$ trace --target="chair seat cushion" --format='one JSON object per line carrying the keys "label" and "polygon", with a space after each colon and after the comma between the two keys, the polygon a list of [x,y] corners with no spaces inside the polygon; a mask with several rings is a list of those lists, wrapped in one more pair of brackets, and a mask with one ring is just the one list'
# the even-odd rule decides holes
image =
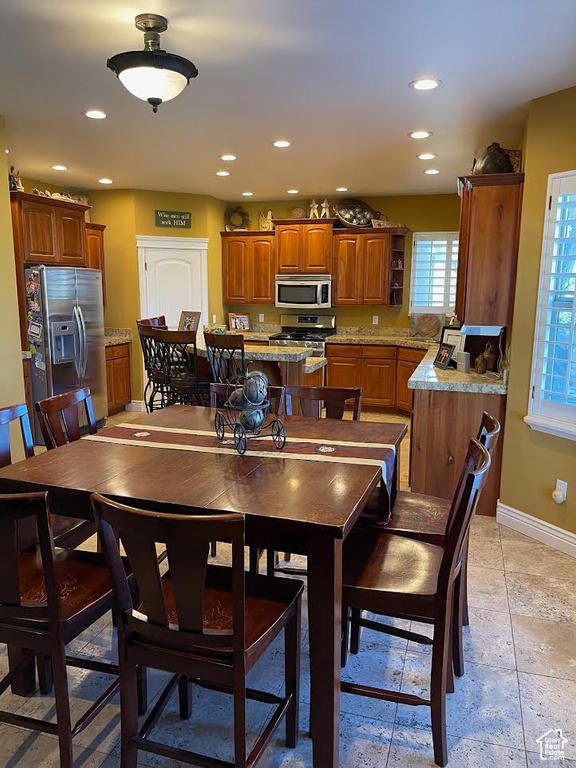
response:
{"label": "chair seat cushion", "polygon": [[[384,527],[381,523],[380,529],[416,538],[425,541],[429,539],[434,543],[441,543],[444,536],[451,505],[451,501],[431,496],[403,491],[399,491],[396,496],[391,519]],[[382,517],[378,503],[379,499],[378,488],[370,498],[359,520],[361,525],[374,524]]]}
{"label": "chair seat cushion", "polygon": [[372,529],[355,529],[344,543],[344,560],[343,571],[344,599],[347,604],[351,604],[347,598],[347,594],[357,590],[409,596],[432,596],[436,593],[438,576],[444,551],[441,547],[412,539],[386,533]]}

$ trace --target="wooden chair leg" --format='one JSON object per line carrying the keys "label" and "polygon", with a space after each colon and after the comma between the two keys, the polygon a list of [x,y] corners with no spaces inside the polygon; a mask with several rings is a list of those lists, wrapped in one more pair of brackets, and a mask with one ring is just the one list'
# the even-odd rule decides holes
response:
{"label": "wooden chair leg", "polygon": [[442,768],[446,765],[448,760],[446,728],[446,692],[448,681],[448,666],[452,663],[450,647],[453,594],[449,594],[446,607],[446,614],[436,620],[434,627],[434,639],[432,651],[431,688],[430,690],[432,733],[435,763]]}
{"label": "wooden chair leg", "polygon": [[138,680],[141,668],[124,660],[121,664],[120,680],[121,726],[121,768],[137,768],[138,751],[131,742],[131,738],[137,735],[138,729]]}
{"label": "wooden chair leg", "polygon": [[359,646],[361,629],[359,622],[361,615],[361,610],[353,607],[350,612],[350,653],[354,654],[358,654],[359,650]]}
{"label": "wooden chair leg", "polygon": [[54,675],[54,689],[60,759],[60,768],[73,768],[72,728],[71,723],[65,654],[65,648],[63,643],[54,649],[52,656],[52,664]]}
{"label": "wooden chair leg", "polygon": [[465,592],[465,572],[462,571],[457,579],[455,587],[454,604],[454,611],[452,623],[452,659],[454,674],[458,677],[462,677],[464,673],[463,634],[463,621],[466,597]]}
{"label": "wooden chair leg", "polygon": [[295,748],[298,742],[299,726],[299,699],[300,665],[301,629],[301,596],[297,602],[295,614],[286,626],[285,631],[285,687],[286,695],[292,694],[292,701],[286,712],[286,745],[290,748]]}
{"label": "wooden chair leg", "polygon": [[462,621],[462,626],[469,626],[468,586],[468,570],[469,548],[469,537],[468,535],[463,551],[461,568],[461,572],[460,576],[462,581],[463,598]]}
{"label": "wooden chair leg", "polygon": [[341,654],[341,667],[344,668],[347,663],[349,651],[350,616],[349,613],[350,609],[346,608],[343,608],[342,615],[342,631]]}
{"label": "wooden chair leg", "polygon": [[246,688],[244,670],[237,670],[242,672],[242,678],[235,683],[234,688],[234,768],[247,768],[246,741]]}
{"label": "wooden chair leg", "polygon": [[39,686],[40,693],[43,695],[47,695],[51,693],[53,688],[53,674],[51,657],[47,655],[39,653],[37,656],[37,666]]}
{"label": "wooden chair leg", "polygon": [[138,715],[141,716],[146,713],[148,706],[148,700],[147,671],[147,667],[138,666],[136,672],[137,704],[138,702]]}
{"label": "wooden chair leg", "polygon": [[192,712],[192,684],[186,676],[180,677],[178,685],[179,689],[179,714],[181,719],[190,719]]}

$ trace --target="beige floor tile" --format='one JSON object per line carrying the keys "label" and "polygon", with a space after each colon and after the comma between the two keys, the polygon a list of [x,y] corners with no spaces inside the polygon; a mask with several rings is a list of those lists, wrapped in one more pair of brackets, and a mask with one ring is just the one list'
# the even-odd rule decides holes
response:
{"label": "beige floor tile", "polygon": [[469,565],[485,568],[496,569],[502,571],[504,570],[504,564],[500,539],[493,536],[484,536],[472,535],[470,539],[469,554]]}
{"label": "beige floor tile", "polygon": [[475,515],[472,521],[471,528],[471,537],[479,537],[500,538],[500,527],[495,517],[483,515]]}
{"label": "beige floor tile", "polygon": [[547,765],[553,768],[576,768],[576,760],[562,759],[551,762],[544,762],[539,753],[527,752],[527,768],[542,768]]}
{"label": "beige floor tile", "polygon": [[504,567],[507,572],[515,572],[543,576],[551,576],[576,582],[576,559],[568,555],[553,549],[542,543],[527,538],[521,539],[503,537],[502,542],[502,547],[504,562]]}
{"label": "beige floor tile", "polygon": [[489,568],[474,566],[469,566],[468,571],[468,594],[469,606],[490,610],[501,611],[508,611],[508,599],[504,572],[493,568]]}
{"label": "beige floor tile", "polygon": [[576,759],[576,681],[569,681],[561,679],[529,674],[522,672],[518,674],[525,741],[525,748],[529,751],[538,751],[539,747],[536,740],[550,729],[561,729],[568,742],[565,746],[565,758],[572,760]]}
{"label": "beige floor tile", "polygon": [[523,616],[512,614],[511,618],[517,664],[518,670],[523,672],[567,679],[576,680],[576,623],[572,622],[536,618],[532,616]]}
{"label": "beige floor tile", "polygon": [[516,614],[557,621],[571,621],[576,622],[576,588],[573,582],[551,577],[507,572],[505,576],[507,587],[510,612]]}

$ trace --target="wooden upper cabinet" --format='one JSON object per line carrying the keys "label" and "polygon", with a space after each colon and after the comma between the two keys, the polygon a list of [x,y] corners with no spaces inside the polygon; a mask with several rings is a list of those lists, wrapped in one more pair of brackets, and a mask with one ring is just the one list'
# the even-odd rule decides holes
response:
{"label": "wooden upper cabinet", "polygon": [[332,224],[307,224],[302,227],[302,258],[300,272],[307,274],[330,274],[332,266]]}
{"label": "wooden upper cabinet", "polygon": [[357,235],[335,235],[333,239],[333,255],[334,273],[332,287],[332,304],[337,305],[358,305],[361,294],[361,241]]}
{"label": "wooden upper cabinet", "polygon": [[457,313],[460,320],[469,325],[483,325],[510,326],[512,319],[517,263],[520,220],[524,174],[489,174],[460,178],[462,191],[459,251],[459,263],[457,297]]}
{"label": "wooden upper cabinet", "polygon": [[274,304],[274,280],[275,270],[274,247],[274,234],[265,235],[255,236],[251,241],[252,246],[250,251],[249,274],[251,283],[249,300],[255,303]]}
{"label": "wooden upper cabinet", "polygon": [[21,222],[21,250],[24,260],[54,263],[58,260],[55,211],[50,205],[38,204],[24,201],[20,209]]}
{"label": "wooden upper cabinet", "polygon": [[83,212],[68,211],[64,209],[55,209],[56,232],[58,247],[58,263],[63,265],[80,266],[86,266],[86,245],[85,220]]}
{"label": "wooden upper cabinet", "polygon": [[389,304],[390,274],[390,236],[374,235],[361,235],[363,242],[363,304]]}
{"label": "wooden upper cabinet", "polygon": [[302,225],[277,225],[275,229],[276,247],[276,262],[277,266],[276,270],[278,274],[298,274],[301,270],[302,240]]}
{"label": "wooden upper cabinet", "polygon": [[243,236],[225,237],[223,243],[223,275],[224,303],[247,303],[249,299],[248,286],[249,252],[251,240]]}
{"label": "wooden upper cabinet", "polygon": [[105,264],[104,245],[104,235],[105,225],[90,223],[86,223],[86,260],[88,268],[97,269],[102,272],[102,281],[103,303],[106,304]]}

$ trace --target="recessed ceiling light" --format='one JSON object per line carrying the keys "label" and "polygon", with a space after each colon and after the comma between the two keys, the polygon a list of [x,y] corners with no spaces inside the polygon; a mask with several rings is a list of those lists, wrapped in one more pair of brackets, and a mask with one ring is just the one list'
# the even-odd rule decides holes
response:
{"label": "recessed ceiling light", "polygon": [[410,87],[417,90],[432,90],[438,87],[442,82],[438,79],[433,77],[422,77],[424,78],[419,78],[409,83]]}
{"label": "recessed ceiling light", "polygon": [[64,171],[68,170],[68,167],[64,165],[55,165],[50,167],[56,171]]}
{"label": "recessed ceiling light", "polygon": [[348,190],[348,188],[346,187],[339,187],[335,189],[337,190],[335,191],[340,192],[347,192]]}
{"label": "recessed ceiling light", "polygon": [[250,197],[253,196],[253,192],[252,192],[246,191],[248,192],[243,192],[242,195],[246,197]]}
{"label": "recessed ceiling light", "polygon": [[440,173],[440,170],[431,168],[424,171],[424,173],[428,175],[436,175]]}
{"label": "recessed ceiling light", "polygon": [[9,150],[7,147],[5,150],[6,155],[7,154],[9,154]]}
{"label": "recessed ceiling light", "polygon": [[419,155],[418,154],[418,158],[422,160],[431,160],[437,157],[438,156],[432,153],[423,153]]}
{"label": "recessed ceiling light", "polygon": [[237,159],[235,155],[231,154],[225,154],[220,156],[220,159],[225,162],[234,161]]}
{"label": "recessed ceiling light", "polygon": [[429,137],[433,135],[432,132],[425,130],[419,130],[411,132],[408,134],[411,138],[416,139],[424,139]]}
{"label": "recessed ceiling light", "polygon": [[287,192],[289,194],[299,194],[299,190],[295,189],[288,189]]}
{"label": "recessed ceiling light", "polygon": [[108,178],[102,178],[97,181],[102,184],[112,184],[113,182],[114,181]]}
{"label": "recessed ceiling light", "polygon": [[84,112],[84,115],[89,118],[98,120],[107,118],[106,117],[106,113],[100,110],[92,109],[93,110],[88,110]]}
{"label": "recessed ceiling light", "polygon": [[286,140],[277,140],[272,142],[273,146],[277,148],[286,148],[291,146],[291,142]]}
{"label": "recessed ceiling light", "polygon": [[216,175],[222,177],[226,177],[230,175],[231,174],[227,171],[221,170],[216,172]]}

